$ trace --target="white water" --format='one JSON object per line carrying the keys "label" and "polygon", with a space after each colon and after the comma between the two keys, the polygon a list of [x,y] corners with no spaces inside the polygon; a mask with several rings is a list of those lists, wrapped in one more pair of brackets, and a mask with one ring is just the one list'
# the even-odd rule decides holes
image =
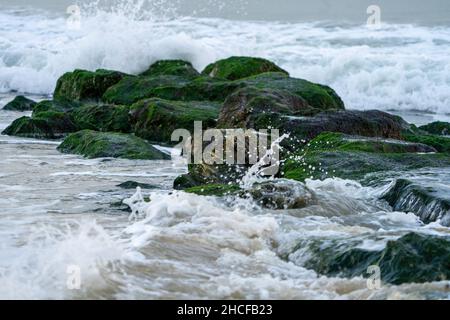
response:
{"label": "white water", "polygon": [[294,76],[330,85],[341,95],[348,107],[362,109],[376,108],[386,110],[417,110],[444,114],[450,111],[450,56],[443,53],[450,51],[450,27],[419,26],[404,24],[384,24],[378,29],[369,28],[364,25],[327,23],[298,23],[235,21],[211,18],[175,17],[167,1],[163,1],[151,10],[140,10],[139,1],[121,1],[121,5],[109,10],[98,9],[94,6],[82,7],[81,27],[78,31],[68,28],[64,12],[47,12],[37,9],[0,9],[0,91],[5,92],[12,90],[31,93],[52,94],[57,78],[63,73],[78,68],[91,69],[104,68],[115,69],[130,73],[142,72],[153,62],[159,59],[179,58],[189,60],[200,70],[213,61],[233,55],[261,56],[273,60]]}

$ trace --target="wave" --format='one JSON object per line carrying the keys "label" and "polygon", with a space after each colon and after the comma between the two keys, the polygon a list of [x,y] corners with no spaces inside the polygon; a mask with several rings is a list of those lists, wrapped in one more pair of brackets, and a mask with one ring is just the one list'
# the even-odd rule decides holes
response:
{"label": "wave", "polygon": [[16,91],[40,94],[51,94],[60,75],[76,68],[92,70],[99,68],[113,69],[135,74],[144,70],[153,62],[160,59],[183,59],[191,61],[197,69],[201,70],[210,62],[233,55],[261,56],[272,60],[295,76],[332,86],[343,98],[348,108],[395,110],[416,110],[438,113],[450,113],[450,58],[443,53],[450,49],[450,29],[446,27],[433,27],[386,24],[377,29],[353,25],[335,25],[328,23],[292,23],[224,20],[177,16],[164,0],[149,9],[142,9],[142,1],[119,1],[120,5],[108,9],[97,4],[81,8],[80,29],[68,28],[66,17],[25,10],[0,10],[0,92]]}

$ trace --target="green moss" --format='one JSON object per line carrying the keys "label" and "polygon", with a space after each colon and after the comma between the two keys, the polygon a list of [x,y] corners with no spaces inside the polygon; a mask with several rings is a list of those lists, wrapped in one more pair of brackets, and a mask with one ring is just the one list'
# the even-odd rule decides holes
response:
{"label": "green moss", "polygon": [[409,134],[404,134],[404,140],[412,142],[421,143],[434,147],[438,152],[449,153],[450,153],[450,139],[449,137],[433,135]]}
{"label": "green moss", "polygon": [[420,127],[418,128],[430,134],[437,135],[450,135],[450,123],[437,121]]}
{"label": "green moss", "polygon": [[219,111],[220,105],[209,102],[181,102],[158,99],[149,99],[140,101],[131,107],[135,134],[140,137],[152,141],[163,142],[168,144],[179,143],[171,141],[171,135],[175,129],[186,129],[193,133],[194,121],[203,121],[203,128],[214,127]]}
{"label": "green moss", "polygon": [[19,112],[28,111],[32,111],[34,106],[36,105],[36,102],[27,98],[23,96],[17,96],[10,102],[6,104],[3,108],[3,110],[16,111],[21,111]]}
{"label": "green moss", "polygon": [[79,154],[89,158],[100,158],[107,157],[131,159],[150,160],[163,160],[170,159],[170,156],[163,153],[144,140],[128,134],[105,132],[98,132],[90,130],[83,130],[69,135],[57,149],[64,153]]}
{"label": "green moss", "polygon": [[189,78],[196,77],[200,75],[197,70],[194,69],[191,63],[181,60],[162,60],[156,62],[150,66],[148,70],[141,74],[141,76],[152,76],[150,77],[166,75],[181,76]]}
{"label": "green moss", "polygon": [[72,112],[73,119],[79,129],[88,129],[100,131],[105,131],[129,133],[131,132],[131,125],[129,117],[130,107],[126,106],[106,105],[85,105],[79,108],[78,108]]}
{"label": "green moss", "polygon": [[218,61],[207,66],[202,73],[204,75],[231,80],[243,79],[243,78],[268,72],[279,72],[288,75],[286,71],[277,66],[273,63],[265,59],[249,57],[230,57],[230,58]]}
{"label": "green moss", "polygon": [[54,100],[68,100],[72,101],[95,100],[99,100],[107,89],[120,81],[125,76],[126,75],[120,72],[100,69],[94,72],[83,70],[77,70],[65,74],[58,79],[54,95]]}
{"label": "green moss", "polygon": [[234,185],[210,184],[211,185],[207,185],[192,187],[184,190],[185,192],[205,196],[222,196],[231,194],[235,194],[241,190],[239,186],[238,185]]}

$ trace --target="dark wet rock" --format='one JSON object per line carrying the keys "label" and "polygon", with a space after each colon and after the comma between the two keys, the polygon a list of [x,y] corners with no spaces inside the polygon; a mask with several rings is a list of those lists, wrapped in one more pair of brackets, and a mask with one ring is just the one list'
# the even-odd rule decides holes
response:
{"label": "dark wet rock", "polygon": [[138,187],[142,188],[143,189],[156,189],[157,187],[157,186],[150,184],[145,183],[141,183],[134,181],[127,181],[123,183],[122,183],[116,186],[124,189],[135,189]]}
{"label": "dark wet rock", "polygon": [[289,155],[282,169],[285,178],[303,181],[308,178],[321,179],[333,177],[360,180],[370,174],[390,171],[401,172],[428,167],[450,166],[450,158],[447,154],[431,153],[416,153],[420,152],[433,151],[433,148],[421,144],[407,143],[403,141],[369,139],[362,137],[356,137],[350,138],[340,133],[322,133],[301,150]]}
{"label": "dark wet rock", "polygon": [[32,111],[34,106],[36,105],[36,102],[23,96],[16,96],[12,101],[8,103],[4,106],[3,110],[14,111],[21,111],[19,112],[28,111]]}
{"label": "dark wet rock", "polygon": [[234,80],[241,79],[267,72],[279,72],[288,75],[286,71],[277,66],[273,63],[267,60],[261,58],[245,57],[232,57],[218,61],[207,66],[202,73],[211,77],[227,79],[228,80]]}
{"label": "dark wet rock", "polygon": [[88,129],[97,131],[130,133],[132,129],[130,118],[130,107],[126,106],[110,105],[85,105],[73,110],[72,115],[74,121],[79,129]]}
{"label": "dark wet rock", "polygon": [[252,187],[245,191],[245,195],[251,198],[264,208],[273,209],[297,209],[306,207],[315,203],[316,199],[314,193],[310,190],[302,183],[294,181],[282,179],[276,179],[278,180],[264,182],[255,184]]}
{"label": "dark wet rock", "polygon": [[[398,285],[406,283],[421,283],[437,281],[445,281],[450,279],[450,239],[446,237],[440,237],[415,233],[410,233],[397,240],[388,242],[385,249],[378,251],[371,251],[357,248],[355,244],[351,246],[347,243],[337,243],[338,241],[331,240],[326,243],[322,241],[315,241],[308,245],[309,249],[312,253],[311,258],[303,265],[307,268],[313,269],[320,274],[350,278],[361,276],[368,277],[367,271],[369,266],[375,265],[380,267],[382,282]],[[296,249],[301,249],[301,245]]]}
{"label": "dark wet rock", "polygon": [[81,103],[72,101],[64,100],[45,100],[36,104],[33,109],[32,117],[34,118],[39,117],[40,114],[44,113],[53,112],[64,113],[68,113],[78,108],[82,105]]}
{"label": "dark wet rock", "polygon": [[180,60],[160,60],[151,65],[148,70],[141,74],[141,76],[149,76],[151,77],[164,75],[181,76],[185,77],[190,78],[198,77],[200,75],[198,71],[193,67],[191,63],[186,61]]}
{"label": "dark wet rock", "polygon": [[438,121],[419,127],[419,129],[433,135],[450,135],[450,123]]}
{"label": "dark wet rock", "polygon": [[314,138],[323,132],[338,132],[350,135],[356,135],[368,137],[372,137],[389,138],[402,140],[402,134],[411,127],[401,118],[381,111],[374,110],[368,111],[352,111],[346,110],[344,111],[328,111],[320,113],[313,117],[289,118],[284,119],[282,126],[284,132],[288,132],[299,138],[310,140]]}
{"label": "dark wet rock", "polygon": [[108,88],[119,82],[122,78],[126,76],[125,74],[117,71],[103,70],[101,69],[94,72],[83,70],[74,70],[76,71],[66,73],[58,79],[54,95],[54,100],[63,100],[78,101],[93,100],[95,101],[100,99]]}
{"label": "dark wet rock", "polygon": [[133,130],[136,135],[149,141],[162,142],[168,144],[178,143],[178,141],[172,142],[171,139],[172,133],[177,129],[184,129],[188,130],[192,133],[194,129],[194,121],[202,121],[204,129],[214,127],[218,116],[220,105],[210,102],[189,102],[171,101],[159,99],[150,99],[140,101],[132,106],[131,117],[133,125]]}
{"label": "dark wet rock", "polygon": [[132,159],[153,160],[165,160],[170,159],[170,156],[160,151],[144,140],[129,134],[105,132],[98,132],[90,130],[85,130],[74,133],[68,136],[58,148],[58,150],[64,153],[79,154],[89,158],[101,158],[106,157]]}
{"label": "dark wet rock", "polygon": [[434,221],[441,220],[442,225],[450,226],[450,194],[446,198],[443,194],[439,194],[433,187],[426,187],[408,180],[406,179],[398,179],[393,185],[381,198],[387,201],[392,206],[395,211],[411,212],[417,215],[425,223],[436,222]]}

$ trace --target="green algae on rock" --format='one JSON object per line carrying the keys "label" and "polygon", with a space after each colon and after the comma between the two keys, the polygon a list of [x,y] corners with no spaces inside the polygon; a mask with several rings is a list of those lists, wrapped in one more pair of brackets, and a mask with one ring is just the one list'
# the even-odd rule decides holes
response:
{"label": "green algae on rock", "polygon": [[247,57],[234,57],[220,60],[207,66],[201,74],[216,78],[221,78],[229,80],[236,80],[245,78],[267,72],[279,72],[288,75],[288,73],[270,61],[261,58]]}
{"label": "green algae on rock", "polygon": [[100,69],[95,72],[83,70],[74,70],[76,71],[66,73],[58,79],[54,95],[54,100],[61,100],[80,101],[93,100],[95,101],[100,99],[108,88],[119,82],[122,78],[126,76],[125,74],[117,71],[113,71]]}
{"label": "green algae on rock", "polygon": [[447,122],[437,121],[426,125],[419,127],[419,129],[433,135],[450,135],[450,123]]}
{"label": "green algae on rock", "polygon": [[76,124],[79,129],[88,129],[107,132],[115,132],[130,133],[132,129],[130,118],[130,107],[117,105],[107,105],[99,104],[91,105],[84,105],[76,109],[71,113]]}
{"label": "green algae on rock", "polygon": [[17,96],[3,107],[3,110],[13,111],[17,111],[21,112],[26,111],[32,111],[34,106],[37,104],[36,102],[23,96],[19,95],[20,96]]}
{"label": "green algae on rock", "polygon": [[180,60],[160,60],[151,65],[148,70],[142,73],[141,76],[154,76],[169,75],[186,77],[188,78],[193,77],[197,77],[201,74],[193,67],[191,63],[186,61]]}
{"label": "green algae on rock", "polygon": [[144,160],[165,160],[170,159],[170,156],[160,151],[144,140],[129,134],[106,132],[100,132],[89,130],[83,130],[69,135],[57,149],[64,153],[79,154],[89,158],[100,158],[107,157]]}

